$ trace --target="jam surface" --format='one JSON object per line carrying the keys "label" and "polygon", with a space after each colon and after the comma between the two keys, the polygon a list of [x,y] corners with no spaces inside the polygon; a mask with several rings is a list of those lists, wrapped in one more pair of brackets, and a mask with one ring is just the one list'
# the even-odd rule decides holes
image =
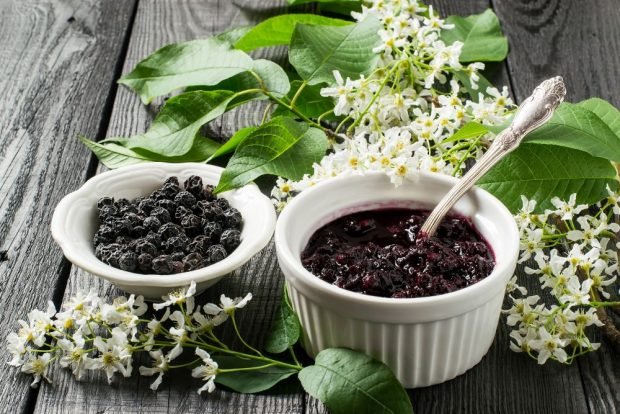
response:
{"label": "jam surface", "polygon": [[416,237],[430,210],[391,208],[358,212],[341,217],[317,230],[310,239],[301,256],[303,266],[322,280],[344,289],[374,296],[398,298],[411,298],[437,295],[458,290],[482,280],[491,273],[495,264],[492,250],[467,218],[452,214],[445,217],[435,235],[430,238],[421,237],[416,242]]}

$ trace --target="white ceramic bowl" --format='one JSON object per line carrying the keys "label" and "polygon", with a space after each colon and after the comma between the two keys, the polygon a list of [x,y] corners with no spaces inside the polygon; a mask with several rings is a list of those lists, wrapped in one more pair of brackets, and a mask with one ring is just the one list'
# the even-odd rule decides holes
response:
{"label": "white ceramic bowl", "polygon": [[89,180],[78,190],[65,196],[56,207],[51,224],[52,235],[69,261],[92,274],[107,280],[130,293],[140,294],[149,299],[156,299],[175,288],[188,285],[193,279],[197,285],[198,294],[246,262],[270,241],[275,226],[276,216],[272,202],[253,184],[247,185],[239,189],[222,193],[220,196],[228,200],[231,206],[239,210],[243,218],[243,225],[240,246],[222,261],[200,269],[171,275],[143,274],[132,273],[109,266],[96,258],[92,242],[97,226],[97,212],[96,205],[99,198],[106,196],[131,199],[141,196],[145,196],[161,186],[168,177],[177,176],[181,183],[191,175],[199,175],[205,184],[217,184],[223,169],[215,166],[197,163],[145,163],[106,172],[95,176]]}
{"label": "white ceramic bowl", "polygon": [[381,298],[344,290],[321,280],[313,275],[301,265],[300,254],[315,230],[338,217],[357,211],[383,207],[433,207],[458,180],[444,175],[420,173],[396,189],[382,173],[373,173],[362,176],[352,176],[330,180],[305,191],[295,198],[283,211],[276,226],[275,241],[279,263],[288,283],[290,296],[303,328],[303,346],[311,356],[328,347],[346,347],[365,352],[386,363],[405,387],[421,387],[439,383],[453,378],[477,364],[487,352],[494,338],[507,282],[514,271],[518,255],[518,232],[513,217],[500,201],[482,189],[475,188],[456,203],[455,210],[471,219],[476,227],[492,247],[496,262],[493,272],[485,279],[464,289],[438,296],[408,299]]}

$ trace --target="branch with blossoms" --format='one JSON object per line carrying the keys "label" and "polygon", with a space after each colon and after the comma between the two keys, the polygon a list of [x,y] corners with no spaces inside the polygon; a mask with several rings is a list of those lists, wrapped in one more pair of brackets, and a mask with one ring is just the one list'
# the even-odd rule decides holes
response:
{"label": "branch with blossoms", "polygon": [[[252,297],[251,292],[242,298],[231,299],[222,294],[219,305],[210,303],[201,308],[195,306],[194,295],[196,286],[193,281],[190,286],[171,293],[165,297],[162,303],[153,304],[153,308],[161,314],[150,319],[143,318],[148,308],[141,296],[120,297],[109,303],[104,303],[102,299],[93,293],[79,294],[69,299],[61,312],[57,312],[51,301],[46,311],[34,310],[28,314],[28,321],[19,320],[20,329],[8,335],[7,346],[12,358],[9,364],[20,368],[23,373],[33,375],[32,387],[36,387],[42,380],[51,381],[48,375],[50,364],[57,362],[64,368],[70,369],[79,381],[87,371],[104,371],[110,384],[117,373],[125,377],[131,376],[135,359],[140,352],[148,352],[152,365],[137,368],[142,376],[157,376],[149,388],[156,390],[161,385],[164,375],[171,370],[181,368],[192,368],[191,375],[204,381],[204,385],[198,389],[198,393],[214,391],[217,375],[260,370],[266,367],[283,367],[297,372],[303,368],[297,361],[291,362],[274,359],[264,355],[246,342],[239,331],[235,315],[236,311],[246,306]],[[218,338],[215,328],[230,321],[237,336],[247,352],[233,350]],[[226,356],[254,362],[250,367],[235,368],[222,368],[218,365],[217,356]],[[191,348],[196,358],[188,362],[174,364],[185,348]]]}
{"label": "branch with blossoms", "polygon": [[620,192],[608,190],[608,197],[591,208],[587,205],[577,204],[575,193],[566,202],[555,197],[551,201],[555,210],[547,210],[542,214],[534,214],[536,202],[522,197],[523,207],[515,217],[521,234],[521,248],[520,263],[528,262],[531,266],[525,266],[525,273],[538,278],[543,290],[549,292],[553,303],[547,304],[537,295],[527,296],[527,288],[518,285],[515,276],[511,281],[508,290],[511,307],[505,311],[508,325],[515,328],[511,333],[511,349],[517,352],[524,352],[536,359],[540,365],[550,359],[569,364],[578,356],[596,350],[601,345],[591,341],[592,330],[587,327],[600,327],[616,349],[620,350],[620,333],[607,313],[606,309],[620,306],[618,298],[612,299],[612,295],[617,296],[618,247],[618,235],[620,227],[613,219],[620,213]]}

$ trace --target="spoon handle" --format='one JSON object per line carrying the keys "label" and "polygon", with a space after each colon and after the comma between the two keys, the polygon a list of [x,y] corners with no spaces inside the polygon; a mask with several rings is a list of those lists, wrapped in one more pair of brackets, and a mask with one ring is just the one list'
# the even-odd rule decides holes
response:
{"label": "spoon handle", "polygon": [[565,85],[561,77],[557,76],[543,81],[521,105],[517,111],[510,125],[496,137],[487,151],[449,192],[443,198],[433,210],[421,228],[420,234],[429,237],[435,233],[442,219],[459,199],[491,168],[506,155],[518,147],[524,136],[542,125],[550,119],[556,109],[563,100],[566,93]]}

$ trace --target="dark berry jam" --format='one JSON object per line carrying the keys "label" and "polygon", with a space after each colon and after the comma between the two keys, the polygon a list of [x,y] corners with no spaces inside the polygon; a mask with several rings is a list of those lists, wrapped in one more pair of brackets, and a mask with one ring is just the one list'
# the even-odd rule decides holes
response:
{"label": "dark berry jam", "polygon": [[468,218],[452,214],[445,217],[434,237],[416,239],[419,230],[430,212],[427,210],[392,208],[359,212],[341,217],[317,230],[310,239],[301,256],[303,266],[322,280],[344,289],[380,297],[405,298],[432,296],[455,291],[473,284],[485,278],[492,272],[494,265],[493,253],[485,240],[476,230]]}

